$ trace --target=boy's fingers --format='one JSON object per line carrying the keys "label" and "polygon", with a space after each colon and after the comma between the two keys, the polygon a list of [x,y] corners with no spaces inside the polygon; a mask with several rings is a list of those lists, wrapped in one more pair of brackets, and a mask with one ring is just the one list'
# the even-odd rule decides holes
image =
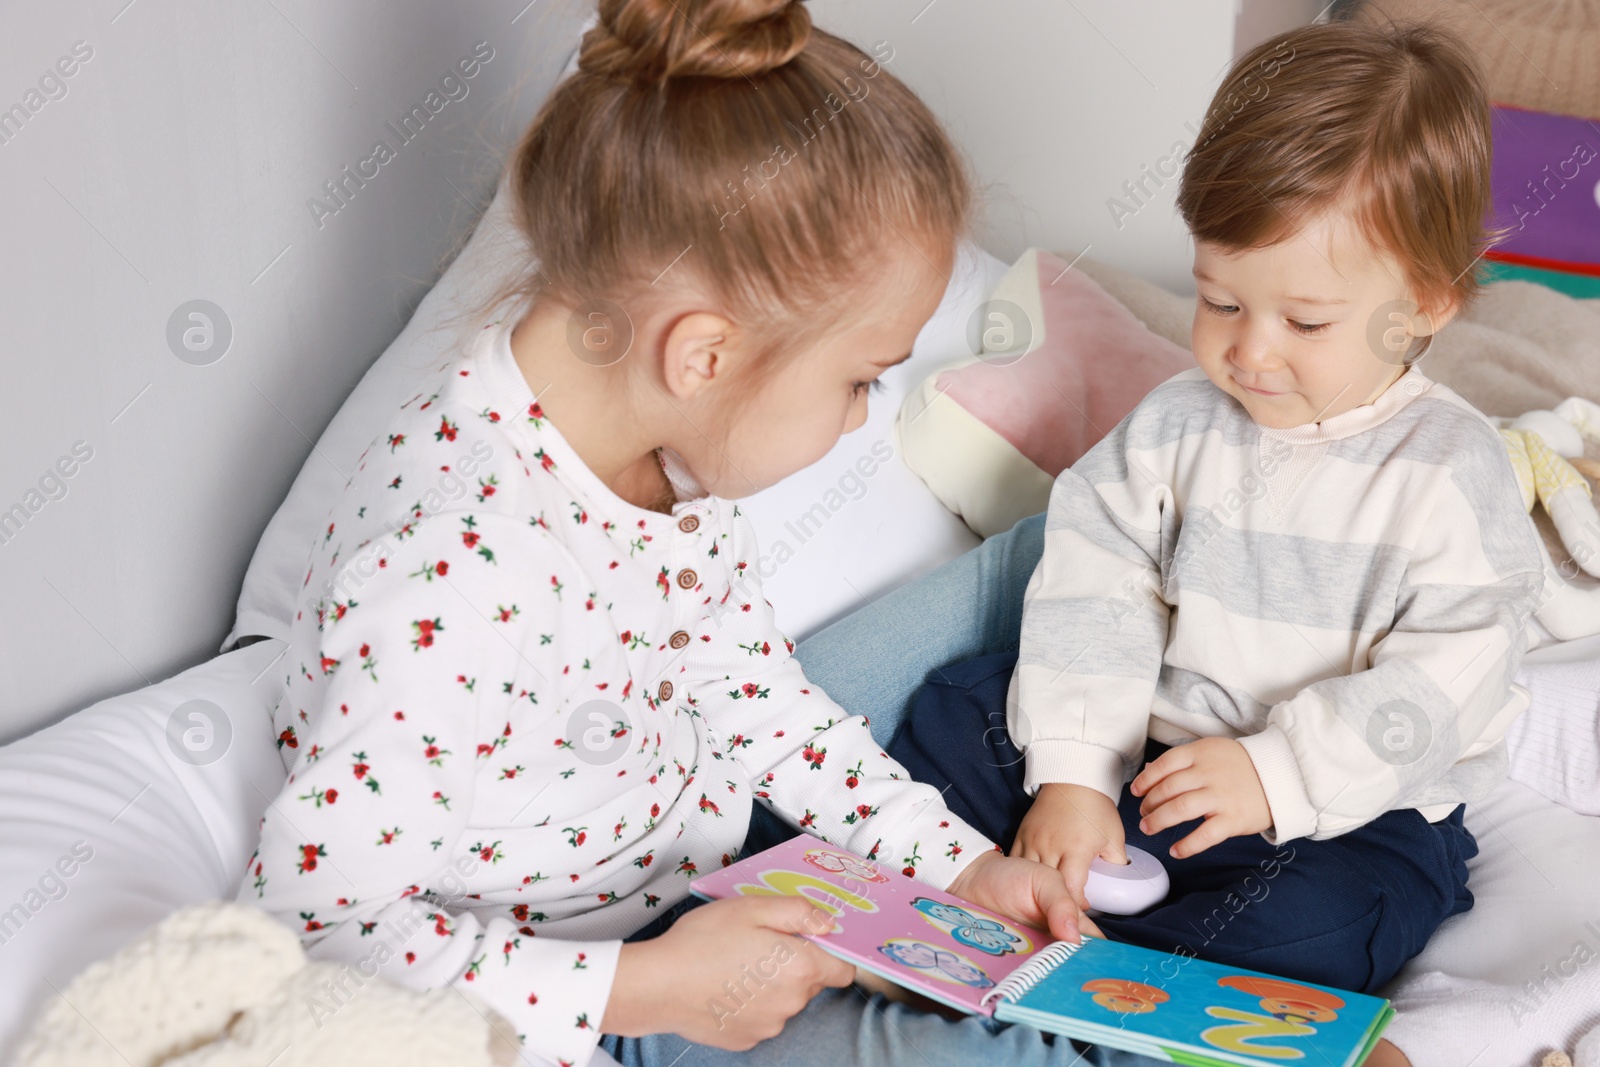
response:
{"label": "boy's fingers", "polygon": [[1097,855],[1107,862],[1120,865],[1126,865],[1129,861],[1127,856],[1124,842],[1112,841]]}
{"label": "boy's fingers", "polygon": [[1198,818],[1215,815],[1217,799],[1214,793],[1203,789],[1197,789],[1185,792],[1159,805],[1148,814],[1143,816],[1141,830],[1149,836],[1166,829]]}
{"label": "boy's fingers", "polygon": [[1148,763],[1133,781],[1140,783],[1140,791],[1134,795],[1146,793],[1168,776],[1179,770],[1185,769],[1193,765],[1193,753],[1185,752],[1189,745],[1181,745],[1169,749],[1154,760]]}
{"label": "boy's fingers", "polygon": [[1205,820],[1201,826],[1177,842],[1171,850],[1175,858],[1186,858],[1202,852],[1230,836],[1217,817],[1210,817]]}
{"label": "boy's fingers", "polygon": [[1139,810],[1141,816],[1145,816],[1166,802],[1185,793],[1205,786],[1204,776],[1194,772],[1191,767],[1169,774],[1160,782],[1149,789],[1144,795]]}

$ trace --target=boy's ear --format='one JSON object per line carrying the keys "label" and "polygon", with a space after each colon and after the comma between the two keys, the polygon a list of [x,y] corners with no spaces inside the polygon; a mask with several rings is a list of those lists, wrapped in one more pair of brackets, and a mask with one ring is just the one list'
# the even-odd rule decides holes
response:
{"label": "boy's ear", "polygon": [[1459,297],[1453,292],[1442,302],[1436,302],[1434,306],[1420,306],[1414,322],[1413,336],[1422,337],[1436,334],[1441,330],[1458,314],[1461,305]]}
{"label": "boy's ear", "polygon": [[663,379],[668,392],[674,399],[688,401],[700,396],[703,391],[728,374],[731,365],[729,338],[734,334],[733,325],[727,318],[712,312],[697,311],[683,314],[669,324],[663,335]]}

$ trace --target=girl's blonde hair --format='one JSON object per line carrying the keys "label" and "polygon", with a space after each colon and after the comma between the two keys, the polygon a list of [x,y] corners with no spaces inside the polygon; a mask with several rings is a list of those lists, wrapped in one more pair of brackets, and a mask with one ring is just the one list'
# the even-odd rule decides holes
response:
{"label": "girl's blonde hair", "polygon": [[515,216],[538,267],[496,292],[489,302],[545,295],[568,308],[609,300],[635,318],[669,290],[687,288],[713,300],[753,338],[761,362],[800,348],[868,311],[851,301],[884,263],[887,242],[917,241],[943,272],[970,221],[974,193],[964,163],[930,110],[874,56],[813,26],[806,6],[792,0],[598,0],[598,24],[583,37],[576,72],[558,85],[516,147],[507,178]]}
{"label": "girl's blonde hair", "polygon": [[1273,37],[1239,58],[1218,90],[1192,150],[1186,158],[1176,206],[1195,238],[1240,251],[1277,243],[1317,213],[1353,197],[1357,219],[1371,242],[1395,256],[1422,307],[1436,309],[1454,301],[1467,308],[1481,285],[1474,266],[1495,234],[1485,228],[1490,202],[1491,118],[1482,77],[1461,43],[1441,28],[1417,24],[1377,25],[1338,21],[1299,28]]}

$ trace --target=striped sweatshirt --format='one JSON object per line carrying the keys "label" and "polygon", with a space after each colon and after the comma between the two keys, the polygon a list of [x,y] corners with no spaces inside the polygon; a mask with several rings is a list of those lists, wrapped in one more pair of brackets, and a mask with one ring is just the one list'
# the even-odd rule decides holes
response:
{"label": "striped sweatshirt", "polygon": [[1172,745],[1207,736],[1235,737],[1249,753],[1274,819],[1266,841],[1336,837],[1396,808],[1415,808],[1431,822],[1488,793],[1507,771],[1503,734],[1530,698],[1512,679],[1529,644],[1527,625],[1545,583],[1539,542],[1498,432],[1469,402],[1412,366],[1374,402],[1319,422],[1279,430],[1255,424],[1241,405],[1193,367],[1161,384],[1052,486],[1042,557],[1026,589],[1018,661],[1008,696],[1007,727],[1025,756],[1025,786],[1031,796],[1043,783],[1073,783],[1098,789],[1114,800],[1141,767],[1146,737]]}

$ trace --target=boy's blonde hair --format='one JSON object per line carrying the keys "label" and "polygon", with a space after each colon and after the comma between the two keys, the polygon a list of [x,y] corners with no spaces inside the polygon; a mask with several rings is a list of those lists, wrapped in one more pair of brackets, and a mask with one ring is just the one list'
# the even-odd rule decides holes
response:
{"label": "boy's blonde hair", "polygon": [[1427,310],[1469,306],[1480,285],[1474,266],[1493,236],[1485,225],[1490,203],[1491,119],[1482,77],[1459,41],[1439,28],[1419,24],[1382,26],[1337,21],[1294,29],[1267,40],[1238,59],[1218,91],[1184,167],[1176,205],[1194,237],[1235,251],[1277,244],[1318,213],[1348,201],[1369,241],[1397,258],[1413,297]]}

